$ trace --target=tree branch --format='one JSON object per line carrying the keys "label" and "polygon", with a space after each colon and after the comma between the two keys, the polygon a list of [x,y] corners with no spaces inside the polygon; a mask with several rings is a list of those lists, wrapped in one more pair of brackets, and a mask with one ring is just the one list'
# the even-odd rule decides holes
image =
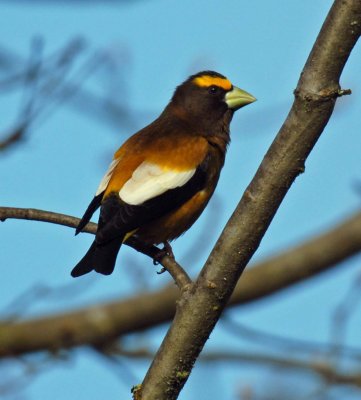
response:
{"label": "tree branch", "polygon": [[[136,238],[132,237],[128,239],[126,244],[141,253],[148,256],[153,259],[153,264],[161,264],[163,267],[161,271],[156,273],[160,274],[166,271],[171,275],[180,290],[184,291],[188,290],[192,281],[186,272],[176,261],[172,252],[172,250],[169,244],[166,244],[169,248],[168,250],[165,244],[162,250],[155,246],[150,246],[150,247],[139,241]],[[170,250],[171,255],[166,251]]]}
{"label": "tree branch", "polygon": [[[8,219],[19,219],[37,221],[52,223],[69,227],[75,228],[78,226],[80,219],[78,218],[63,214],[47,211],[37,209],[27,208],[5,207],[0,207],[0,221],[4,222]],[[97,229],[97,224],[90,222],[85,227],[81,232],[85,232],[95,234]]]}
{"label": "tree branch", "polygon": [[350,53],[360,35],[361,27],[361,2],[357,0],[336,0],[329,13],[303,70],[295,93],[296,97],[290,112],[286,120],[262,162],[256,174],[222,233],[193,287],[179,302],[174,320],[148,371],[141,387],[134,393],[134,397],[144,400],[173,400],[177,398],[190,373],[197,358],[227,303],[242,272],[259,245],[261,240],[291,185],[299,174],[304,171],[304,162],[321,134],[331,115],[340,89],[339,78]]}
{"label": "tree branch", "polygon": [[[179,297],[179,292],[173,285],[154,293],[143,294],[130,299],[93,306],[69,313],[17,322],[3,321],[0,325],[0,357],[3,357],[37,351],[54,350],[76,346],[102,344],[121,335],[143,330],[168,321],[174,316],[176,302]],[[361,212],[354,215],[331,230],[292,249],[257,264],[245,271],[230,300],[230,305],[246,304],[278,292],[295,284],[329,270],[340,262],[361,251]],[[11,218],[29,219],[56,223],[72,227],[76,227],[79,219],[65,215],[38,210],[0,207],[0,220]],[[86,225],[85,231],[96,233],[96,223]],[[94,314],[102,317],[94,319]]]}
{"label": "tree branch", "polygon": [[[361,373],[349,371],[347,373],[343,373],[324,356],[318,357],[315,361],[311,360],[304,360],[292,357],[284,357],[272,354],[262,354],[242,352],[212,351],[207,351],[199,357],[199,361],[205,363],[213,363],[218,362],[222,363],[229,362],[240,364],[255,364],[263,367],[282,368],[288,371],[297,371],[316,374],[327,383],[343,385],[352,385],[361,390]],[[98,349],[98,351],[104,352],[104,355],[126,357],[132,359],[145,359],[152,360],[154,357],[154,353],[146,348],[142,348],[130,351],[116,345],[112,345],[103,349]]]}
{"label": "tree branch", "polygon": [[[21,219],[46,222],[53,223],[74,228],[78,226],[80,219],[78,218],[63,214],[52,212],[35,209],[26,208],[4,207],[0,207],[0,221],[4,222],[7,219]],[[192,282],[185,270],[178,264],[174,258],[166,255],[156,260],[168,271],[175,281],[180,290],[187,290],[189,284]],[[135,243],[129,241],[128,245],[138,251],[154,259],[156,257],[159,250],[157,247],[149,248],[140,248],[139,243]],[[85,232],[95,234],[97,229],[97,224],[90,222],[83,228],[82,232]]]}

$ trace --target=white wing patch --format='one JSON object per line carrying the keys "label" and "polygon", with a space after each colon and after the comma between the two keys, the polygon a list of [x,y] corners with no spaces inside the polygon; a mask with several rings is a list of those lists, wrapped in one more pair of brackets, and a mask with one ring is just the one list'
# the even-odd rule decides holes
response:
{"label": "white wing patch", "polygon": [[111,178],[113,172],[116,166],[119,162],[119,158],[112,161],[106,173],[102,179],[96,192],[95,196],[96,196],[103,192],[107,187]]}
{"label": "white wing patch", "polygon": [[133,173],[131,178],[125,183],[119,193],[120,198],[125,202],[132,205],[138,205],[143,203],[148,200],[158,196],[164,193],[168,190],[183,186],[187,182],[188,182],[195,173],[196,169],[193,169],[185,171],[167,170],[163,169],[157,165],[144,161]]}

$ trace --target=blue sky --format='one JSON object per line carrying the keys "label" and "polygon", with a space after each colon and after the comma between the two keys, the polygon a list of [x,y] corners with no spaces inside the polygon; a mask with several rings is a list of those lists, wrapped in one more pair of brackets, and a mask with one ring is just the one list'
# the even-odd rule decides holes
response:
{"label": "blue sky", "polygon": [[[217,212],[213,230],[206,236],[202,255],[191,263],[186,251],[214,216],[207,211],[192,229],[173,245],[176,256],[194,274],[200,269],[214,243],[286,116],[293,99],[293,91],[307,56],[332,2],[307,0],[302,2],[278,1],[175,1],[155,0],[123,5],[114,3],[86,5],[36,3],[32,6],[14,2],[0,3],[0,44],[24,58],[28,55],[31,40],[36,36],[44,37],[46,54],[52,53],[75,37],[83,37],[86,43],[83,60],[100,50],[115,58],[124,74],[112,91],[112,96],[131,110],[132,122],[118,127],[76,111],[69,105],[61,103],[49,117],[35,124],[26,141],[20,146],[0,155],[0,205],[38,208],[81,216],[114,152],[124,139],[156,117],[167,103],[175,87],[191,74],[204,69],[213,69],[229,77],[234,84],[252,93],[259,101],[237,113],[232,123],[232,141],[215,198],[209,207]],[[111,277],[91,276],[75,281],[69,275],[71,269],[89,246],[91,237],[84,234],[74,239],[71,229],[36,222],[8,221],[0,225],[2,278],[0,304],[4,311],[12,300],[36,284],[71,288],[67,294],[31,302],[21,311],[25,315],[34,315],[134,294],[138,290],[158,288],[170,280],[166,275],[156,276],[150,260],[122,247],[115,273]],[[277,252],[333,225],[359,207],[360,199],[354,187],[360,180],[360,154],[361,146],[359,108],[361,49],[357,45],[342,76],[342,88],[352,88],[353,94],[338,101],[334,115],[306,164],[306,172],[297,179],[281,207],[255,256],[255,260]],[[358,273],[361,257],[355,257],[336,271],[261,302],[233,311],[234,318],[247,325],[276,334],[325,342],[330,338],[330,322],[335,308],[344,297]],[[129,398],[130,372],[140,382],[148,363],[136,362],[125,366],[120,378],[90,351],[78,349],[68,362],[63,362],[39,376],[26,392],[30,400],[40,398],[65,399]],[[255,369],[224,365],[220,367],[196,368],[180,399],[211,398],[235,399],[236,389],[248,384],[259,384],[259,376]],[[16,118],[22,93],[0,93],[1,115],[1,132],[9,128]],[[217,327],[206,347],[215,350],[226,342],[235,348],[249,349],[248,344],[236,339],[222,327]],[[347,337],[347,344],[359,345],[361,314],[355,313]],[[165,331],[158,327],[149,338],[139,335],[129,340],[132,344],[149,343],[156,349]],[[98,93],[104,90],[104,77],[99,70],[85,82],[86,86]],[[220,381],[205,385],[207,375],[216,373]]]}

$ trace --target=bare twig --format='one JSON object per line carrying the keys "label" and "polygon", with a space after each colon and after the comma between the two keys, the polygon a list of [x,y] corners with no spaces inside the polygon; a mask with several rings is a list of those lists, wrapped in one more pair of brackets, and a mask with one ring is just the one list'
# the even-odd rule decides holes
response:
{"label": "bare twig", "polygon": [[[31,220],[54,223],[65,226],[76,228],[80,220],[81,219],[71,216],[42,210],[21,208],[7,207],[0,207],[0,221],[4,221],[11,218],[20,219]],[[160,259],[159,262],[172,276],[180,289],[185,290],[192,281],[182,267],[171,257],[166,255]],[[154,247],[153,252],[149,252],[149,248],[143,248],[141,249],[130,241],[129,245],[139,251],[153,259],[156,255],[157,248]],[[82,232],[92,233],[95,234],[97,228],[97,224],[90,222],[85,227]]]}
{"label": "bare twig", "polygon": [[181,266],[182,265],[178,264],[174,258],[169,256],[170,255],[165,255],[167,256],[162,257],[159,261],[160,264],[164,265],[164,269],[167,270],[174,280],[177,285],[182,291],[183,292],[187,290],[189,290],[190,286],[192,283],[192,281],[189,276],[186,272]]}
{"label": "bare twig", "polygon": [[352,283],[344,298],[336,308],[332,317],[330,335],[330,341],[335,344],[329,353],[329,359],[333,361],[336,366],[338,361],[344,354],[344,342],[346,338],[347,330],[351,318],[359,306],[361,298],[361,275],[358,275],[356,279]]}
{"label": "bare twig", "polygon": [[[288,370],[317,374],[328,383],[357,386],[361,390],[361,373],[357,372],[353,373],[351,372],[345,373],[340,371],[329,363],[327,359],[319,358],[309,361],[290,357],[278,356],[271,354],[239,352],[217,351],[207,351],[198,358],[200,362],[213,364],[217,362],[223,363],[228,362],[247,364],[256,364],[262,367],[281,368]],[[101,350],[107,355],[112,356],[125,357],[133,359],[145,359],[152,360],[154,357],[154,353],[146,348],[141,348],[133,350],[127,350],[118,345],[114,344]]]}
{"label": "bare twig", "polygon": [[228,333],[235,335],[239,339],[246,340],[250,342],[255,343],[260,346],[280,351],[294,354],[297,353],[301,355],[310,354],[317,354],[324,358],[330,359],[330,355],[335,349],[348,359],[361,364],[361,348],[344,344],[345,343],[335,344],[331,339],[329,343],[318,341],[313,341],[302,339],[297,339],[284,335],[278,335],[261,330],[248,327],[235,321],[227,316],[226,317],[222,316],[222,327],[226,329]]}
{"label": "bare twig", "polygon": [[[83,43],[78,39],[72,41],[54,55],[46,59],[42,57],[43,49],[43,41],[39,38],[35,38],[32,43],[30,58],[29,62],[22,74],[14,74],[19,78],[19,83],[24,84],[24,94],[22,107],[20,107],[19,115],[13,127],[4,134],[4,138],[0,142],[0,150],[6,150],[12,145],[19,142],[23,139],[36,118],[47,110],[50,104],[49,99],[54,98],[54,93],[65,80],[66,73],[70,71],[76,56],[82,47]],[[9,79],[14,82],[14,75]]]}
{"label": "bare twig", "polygon": [[[76,228],[79,223],[80,219],[78,218],[63,214],[35,209],[27,208],[4,207],[0,207],[0,221],[4,221],[7,219],[20,219],[38,221],[53,223],[74,228]],[[97,224],[89,222],[86,226],[81,232],[95,233],[97,228]]]}
{"label": "bare twig", "polygon": [[158,259],[155,259],[153,262],[156,266],[158,263],[164,266],[157,274],[161,274],[167,271],[171,275],[174,281],[178,287],[183,292],[189,290],[191,283],[192,285],[192,280],[182,266],[176,262],[175,258],[167,254]]}
{"label": "bare twig", "polygon": [[[74,69],[76,59],[85,47],[85,41],[79,37],[68,42],[64,47],[48,56],[38,60],[41,64],[41,70],[39,74],[34,75],[34,68],[33,63],[29,66],[27,62],[9,50],[0,49],[0,68],[10,71],[7,77],[0,81],[0,87],[5,90],[21,89],[24,82],[29,84],[29,76],[36,85],[37,91],[31,91],[32,98],[27,98],[27,106],[31,112],[24,113],[24,107],[12,127],[4,131],[0,144],[0,150],[4,150],[21,140],[25,135],[28,129],[39,116],[43,118],[48,117],[50,112],[54,111],[54,106],[66,101],[92,117],[98,117],[114,125],[119,129],[119,123],[134,126],[133,120],[127,107],[110,97],[108,93],[100,96],[82,88],[85,80],[100,66],[109,63],[109,58],[104,50],[96,51],[86,59],[69,79],[66,79],[69,72]],[[112,79],[115,74],[119,75],[119,71],[115,69],[110,72]],[[31,61],[35,58],[32,54]]]}
{"label": "bare twig", "polygon": [[137,240],[136,238],[131,237],[127,240],[126,244],[131,247],[140,252],[152,258],[155,265],[160,264],[163,266],[162,270],[158,274],[168,271],[181,291],[187,291],[192,281],[184,269],[176,261],[173,255],[167,253],[166,244],[163,250],[155,246],[147,246]]}

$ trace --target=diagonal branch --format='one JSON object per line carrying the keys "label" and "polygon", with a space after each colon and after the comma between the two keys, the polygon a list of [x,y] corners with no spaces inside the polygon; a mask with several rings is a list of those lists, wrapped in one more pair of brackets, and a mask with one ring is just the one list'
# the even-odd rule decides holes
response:
{"label": "diagonal branch", "polygon": [[350,53],[361,34],[361,0],[336,0],[329,13],[303,70],[295,94],[295,100],[288,116],[237,207],[222,233],[193,287],[179,301],[176,314],[172,324],[148,371],[143,383],[134,393],[135,398],[145,400],[173,400],[177,398],[191,371],[196,360],[228,301],[242,272],[259,245],[280,204],[297,176],[304,171],[305,160],[320,136],[333,111],[336,99],[340,94],[339,78]]}

